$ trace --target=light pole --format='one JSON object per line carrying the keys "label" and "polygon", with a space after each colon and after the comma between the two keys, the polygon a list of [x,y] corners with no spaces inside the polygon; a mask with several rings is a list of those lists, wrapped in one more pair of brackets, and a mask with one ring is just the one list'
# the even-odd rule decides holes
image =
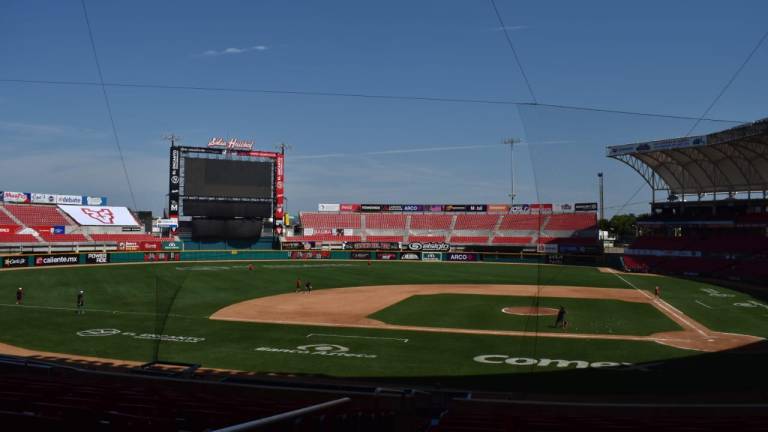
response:
{"label": "light pole", "polygon": [[604,220],[604,185],[603,174],[604,173],[600,172],[596,175],[598,176],[599,186],[599,214],[600,220]]}
{"label": "light pole", "polygon": [[508,195],[510,199],[510,205],[514,204],[515,195],[514,188],[514,145],[521,141],[514,138],[509,138],[501,142],[505,145],[509,145],[510,149],[510,192]]}

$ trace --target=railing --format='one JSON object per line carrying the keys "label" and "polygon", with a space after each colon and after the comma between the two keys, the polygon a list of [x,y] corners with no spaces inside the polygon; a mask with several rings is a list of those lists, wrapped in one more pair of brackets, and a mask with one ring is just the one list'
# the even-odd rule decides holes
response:
{"label": "railing", "polygon": [[334,400],[291,411],[252,421],[240,424],[214,430],[213,432],[241,432],[254,430],[269,425],[295,419],[337,406],[350,402],[351,398],[346,397]]}

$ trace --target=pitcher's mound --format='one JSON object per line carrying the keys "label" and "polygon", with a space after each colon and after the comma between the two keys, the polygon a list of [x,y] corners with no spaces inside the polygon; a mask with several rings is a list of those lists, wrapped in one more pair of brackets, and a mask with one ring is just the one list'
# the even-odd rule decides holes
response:
{"label": "pitcher's mound", "polygon": [[514,315],[533,316],[550,316],[557,315],[558,309],[553,308],[539,307],[531,307],[524,306],[520,307],[506,307],[502,309],[503,313]]}

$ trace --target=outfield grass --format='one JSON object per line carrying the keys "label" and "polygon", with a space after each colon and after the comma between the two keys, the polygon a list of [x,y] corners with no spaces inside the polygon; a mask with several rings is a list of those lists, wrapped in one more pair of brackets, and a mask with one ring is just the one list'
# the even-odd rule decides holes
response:
{"label": "outfield grass", "polygon": [[[520,380],[514,377],[532,372],[558,372],[561,368],[479,363],[473,359],[480,355],[578,360],[588,362],[643,362],[698,357],[700,353],[663,346],[652,342],[469,335],[400,331],[211,321],[207,317],[223,306],[253,298],[293,292],[295,277],[311,281],[316,289],[369,285],[441,283],[498,284],[549,284],[633,289],[617,277],[586,267],[521,265],[376,262],[372,266],[356,261],[321,261],[315,262],[255,262],[256,271],[247,271],[247,263],[232,262],[52,268],[0,272],[0,341],[31,349],[148,362],[157,349],[162,360],[200,363],[204,366],[251,371],[340,376],[504,389]],[[686,313],[717,330],[768,335],[768,327],[754,308],[729,315],[724,310],[703,308],[686,300],[686,293],[696,293],[698,284],[662,277],[665,298]],[[633,329],[629,319],[611,310],[614,302],[601,301],[582,306],[573,299],[558,299],[556,306],[565,302],[575,331],[651,333],[666,325],[644,311],[630,311],[641,315],[644,327]],[[255,351],[260,347],[291,349],[311,343],[340,344],[352,352],[375,355],[375,359],[309,356],[286,352]],[[124,332],[205,338],[198,343],[140,340]],[[77,336],[78,331],[112,327],[122,334],[100,337]],[[79,289],[85,289],[87,313],[81,317],[74,313],[75,297]],[[533,299],[502,297],[503,306],[530,305]],[[22,285],[27,293],[24,307],[15,306],[15,289]],[[627,277],[643,289],[653,286],[655,278]],[[617,372],[593,371],[610,377],[618,387],[622,375]],[[605,318],[602,324],[580,319],[584,310],[590,314],[589,320]],[[481,309],[488,296],[460,296],[464,298],[484,297],[476,306]],[[493,313],[509,323],[517,317]],[[471,327],[476,319],[470,318],[460,326]],[[540,331],[550,331],[548,317]],[[750,300],[749,296],[733,293],[740,300]],[[755,319],[738,319],[755,312]],[[592,310],[603,316],[595,319]]]}
{"label": "outfield grass", "polygon": [[[597,299],[533,297],[457,294],[415,295],[368,317],[391,324],[415,326],[496,330],[581,333],[633,335],[648,335],[659,332],[681,330],[682,328],[649,304]],[[536,306],[546,308],[557,308],[562,305],[567,312],[568,329],[556,328],[554,324],[555,316],[520,316],[503,313],[501,309],[510,306]]]}

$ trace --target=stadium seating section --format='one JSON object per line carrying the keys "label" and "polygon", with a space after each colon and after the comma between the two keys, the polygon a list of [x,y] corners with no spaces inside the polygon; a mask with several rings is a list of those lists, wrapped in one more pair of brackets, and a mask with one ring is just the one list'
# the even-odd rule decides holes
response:
{"label": "stadium seating section", "polygon": [[[26,246],[34,246],[50,244],[98,243],[141,242],[174,241],[174,238],[160,238],[142,233],[133,233],[89,234],[88,229],[80,226],[55,206],[47,205],[12,204],[0,205],[0,225],[3,229],[0,233],[0,244],[7,246],[21,245]],[[56,234],[51,231],[53,226],[64,227],[66,234]],[[26,234],[19,234],[23,229]],[[29,232],[33,229],[37,234]]]}
{"label": "stadium seating section", "polygon": [[74,222],[70,222],[57,208],[58,207],[41,205],[5,205],[6,209],[18,219],[23,224],[27,226],[59,226],[74,225]]}
{"label": "stadium seating section", "polygon": [[[430,242],[447,242],[460,245],[535,246],[539,243],[554,243],[578,246],[583,245],[597,245],[597,221],[595,213],[531,214],[471,213],[327,213],[305,212],[301,214],[302,227],[315,230],[314,235],[290,236],[285,240],[298,241],[321,241],[329,243],[339,243],[345,241]],[[352,229],[354,235],[341,236],[317,233],[342,228]]]}

